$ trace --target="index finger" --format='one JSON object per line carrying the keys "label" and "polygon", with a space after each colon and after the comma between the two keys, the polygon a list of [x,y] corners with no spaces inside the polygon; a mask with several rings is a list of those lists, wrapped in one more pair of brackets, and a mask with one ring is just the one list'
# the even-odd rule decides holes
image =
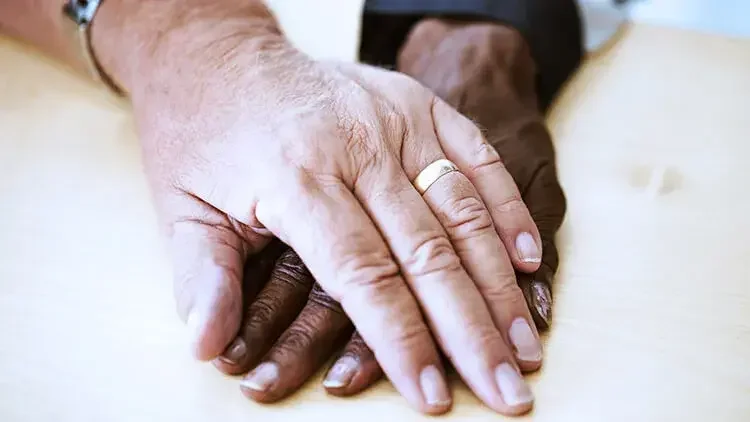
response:
{"label": "index finger", "polygon": [[297,252],[323,288],[336,300],[340,302],[365,340],[375,352],[378,360],[399,392],[415,407],[426,413],[442,413],[449,409],[451,401],[437,350],[415,300],[408,288],[384,240],[351,192],[341,183],[326,184],[310,181],[307,189],[285,190],[288,194],[258,204],[256,215],[265,226]]}

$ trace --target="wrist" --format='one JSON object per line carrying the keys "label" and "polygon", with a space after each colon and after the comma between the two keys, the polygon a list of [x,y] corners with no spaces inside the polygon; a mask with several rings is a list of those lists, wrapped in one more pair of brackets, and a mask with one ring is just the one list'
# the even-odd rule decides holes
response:
{"label": "wrist", "polygon": [[[287,46],[275,20],[261,0],[255,0],[239,2],[232,0],[104,0],[91,29],[91,39],[93,51],[103,71],[124,93],[129,94],[142,89],[157,79],[167,78],[182,70],[192,72],[191,67],[208,65],[212,57],[232,50],[232,44],[243,43],[258,51],[278,49]],[[222,57],[213,57],[220,61]]]}

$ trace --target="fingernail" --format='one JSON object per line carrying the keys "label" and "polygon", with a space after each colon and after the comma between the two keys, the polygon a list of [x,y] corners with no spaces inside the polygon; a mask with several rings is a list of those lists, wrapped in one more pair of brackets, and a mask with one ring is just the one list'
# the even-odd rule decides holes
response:
{"label": "fingernail", "polygon": [[495,372],[496,382],[506,404],[510,406],[514,406],[531,403],[534,399],[531,391],[516,369],[508,363],[502,363],[496,368]]}
{"label": "fingernail", "polygon": [[431,365],[424,368],[420,374],[420,385],[424,395],[426,403],[433,406],[444,406],[450,403],[451,401],[447,386],[444,378],[441,372],[435,366]]}
{"label": "fingernail", "polygon": [[539,362],[542,358],[542,350],[541,345],[530,326],[528,322],[525,318],[519,317],[514,320],[509,330],[509,337],[515,348],[516,356],[518,359],[529,362]]}
{"label": "fingernail", "polygon": [[247,352],[246,344],[242,338],[236,338],[232,343],[219,358],[223,361],[230,364],[238,364],[245,356]]}
{"label": "fingernail", "polygon": [[539,315],[549,326],[549,322],[552,302],[550,290],[546,283],[538,281],[533,281],[531,285],[532,299],[533,304]]}
{"label": "fingernail", "polygon": [[263,392],[267,391],[278,379],[279,370],[277,364],[270,362],[264,362],[255,368],[247,377],[240,381],[240,385],[242,386],[256,391]]}
{"label": "fingernail", "polygon": [[541,262],[541,253],[532,235],[526,232],[521,232],[516,239],[516,248],[518,252],[520,260],[527,263],[537,263]]}
{"label": "fingernail", "polygon": [[358,365],[359,367],[357,360],[349,356],[344,356],[337,361],[327,374],[325,379],[323,382],[324,387],[333,388],[340,388],[348,386],[351,382],[357,371]]}

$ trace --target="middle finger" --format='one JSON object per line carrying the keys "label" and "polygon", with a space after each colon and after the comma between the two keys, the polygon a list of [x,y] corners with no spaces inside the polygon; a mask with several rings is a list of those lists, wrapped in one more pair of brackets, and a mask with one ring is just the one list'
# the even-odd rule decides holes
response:
{"label": "middle finger", "polygon": [[214,366],[228,374],[239,374],[247,371],[269,350],[279,336],[292,322],[304,306],[314,282],[313,277],[293,250],[287,249],[274,263],[268,282],[246,309],[241,328],[237,337],[221,357],[214,361]]}
{"label": "middle finger", "polygon": [[272,347],[263,360],[241,383],[244,392],[253,399],[262,402],[272,402],[283,398],[297,389],[322,365],[353,331],[353,326],[338,304],[321,289],[319,285],[315,285],[307,304],[297,318]]}

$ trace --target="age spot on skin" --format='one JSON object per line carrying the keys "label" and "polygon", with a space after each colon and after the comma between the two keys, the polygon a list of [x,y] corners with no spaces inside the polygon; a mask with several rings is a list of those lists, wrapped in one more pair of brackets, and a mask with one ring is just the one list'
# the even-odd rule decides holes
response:
{"label": "age spot on skin", "polygon": [[655,197],[669,194],[681,188],[683,183],[683,179],[681,173],[669,166],[663,165],[656,165],[652,166],[646,165],[640,165],[632,168],[629,175],[629,184],[634,188],[642,191],[649,197]]}

